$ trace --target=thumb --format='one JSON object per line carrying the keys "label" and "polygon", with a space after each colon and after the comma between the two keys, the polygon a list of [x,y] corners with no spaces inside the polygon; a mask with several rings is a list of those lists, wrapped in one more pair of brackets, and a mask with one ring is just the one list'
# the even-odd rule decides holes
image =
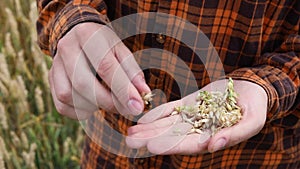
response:
{"label": "thumb", "polygon": [[263,127],[265,123],[265,118],[261,117],[254,116],[254,114],[249,113],[248,114],[246,110],[243,115],[243,119],[237,124],[231,127],[225,128],[216,133],[212,138],[208,146],[208,151],[211,152],[215,152],[219,150],[223,149],[227,147],[233,146],[252,137],[260,132],[260,131]]}

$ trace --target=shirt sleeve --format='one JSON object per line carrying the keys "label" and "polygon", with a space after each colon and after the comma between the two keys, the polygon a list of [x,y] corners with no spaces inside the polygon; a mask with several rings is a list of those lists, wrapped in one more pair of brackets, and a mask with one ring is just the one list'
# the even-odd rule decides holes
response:
{"label": "shirt sleeve", "polygon": [[56,52],[56,47],[59,40],[61,38],[73,27],[78,24],[84,22],[93,22],[101,24],[105,24],[108,23],[108,19],[106,15],[107,9],[105,2],[102,0],[37,0],[37,4],[39,15],[36,24],[38,36],[38,43],[41,49],[45,54],[49,55],[54,56]]}
{"label": "shirt sleeve", "polygon": [[[267,120],[270,121],[281,118],[288,115],[289,110],[296,108],[299,104],[299,88],[300,84],[299,80],[300,62],[299,58],[300,52],[300,38],[299,33],[289,35],[279,48],[275,52],[265,53],[257,59],[253,67],[240,68],[227,75],[236,79],[241,79],[250,81],[260,85],[264,88],[268,96],[268,109]],[[297,22],[299,25],[299,16]]]}

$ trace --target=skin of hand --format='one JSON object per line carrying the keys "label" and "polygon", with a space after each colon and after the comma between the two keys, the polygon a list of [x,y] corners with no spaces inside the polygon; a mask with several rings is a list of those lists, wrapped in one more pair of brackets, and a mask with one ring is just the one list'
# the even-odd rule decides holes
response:
{"label": "skin of hand", "polygon": [[[110,112],[118,112],[124,115],[136,115],[142,112],[144,108],[144,103],[139,93],[146,92],[150,92],[150,89],[145,82],[143,73],[129,50],[109,27],[95,23],[87,23],[79,24],[72,28],[64,37],[59,40],[57,47],[57,51],[52,64],[49,74],[49,80],[54,103],[59,113],[74,119],[84,120],[100,108]],[[98,80],[95,73],[105,82],[106,86]]]}
{"label": "skin of hand", "polygon": [[[128,129],[128,135],[126,139],[127,145],[132,148],[137,148],[146,147],[151,153],[163,155],[178,154],[185,154],[189,155],[194,154],[198,154],[217,151],[237,144],[250,138],[260,132],[266,121],[268,97],[264,89],[260,86],[251,82],[243,80],[234,80],[234,88],[238,96],[237,104],[242,108],[243,115],[241,120],[234,126],[222,129],[214,135],[210,137],[210,134],[185,134],[193,127],[190,124],[181,122],[181,117],[178,115],[169,116],[175,106],[186,105],[194,105],[196,96],[198,91],[179,100],[163,104],[155,108],[148,112],[138,121],[138,125],[133,126]],[[213,91],[223,91],[227,83],[225,79],[210,83],[200,90]]]}

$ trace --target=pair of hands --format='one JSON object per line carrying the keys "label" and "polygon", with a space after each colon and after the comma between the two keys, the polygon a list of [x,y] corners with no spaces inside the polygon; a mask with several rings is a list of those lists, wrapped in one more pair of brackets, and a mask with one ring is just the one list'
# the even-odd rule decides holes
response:
{"label": "pair of hands", "polygon": [[[100,108],[112,113],[119,113],[123,115],[138,115],[143,111],[144,105],[140,93],[149,93],[150,89],[145,82],[143,74],[137,63],[129,50],[113,32],[108,28],[95,23],[83,23],[76,26],[65,35],[59,42],[57,46],[57,53],[53,60],[53,64],[49,72],[49,79],[54,103],[58,111],[63,115],[76,119],[85,119]],[[191,105],[195,99],[196,92],[180,100],[164,104],[150,111],[139,120],[137,125],[129,128],[126,141],[129,147],[138,148],[146,146],[150,152],[157,154],[187,154],[202,153],[207,151],[212,152],[228,146],[232,146],[253,136],[259,132],[265,124],[267,103],[267,96],[264,90],[259,86],[251,82],[239,80],[235,80],[235,90],[239,95],[238,104],[242,107],[243,113],[243,118],[237,125],[222,130],[212,137],[206,135],[192,134],[188,135],[184,134],[192,127],[188,124],[182,123],[179,116],[169,116],[175,106],[184,105]],[[224,80],[220,80],[212,83],[201,89],[209,91],[213,89],[224,87]],[[95,75],[94,70],[107,85],[106,86],[99,82]],[[180,129],[181,134],[174,135],[174,130]]]}

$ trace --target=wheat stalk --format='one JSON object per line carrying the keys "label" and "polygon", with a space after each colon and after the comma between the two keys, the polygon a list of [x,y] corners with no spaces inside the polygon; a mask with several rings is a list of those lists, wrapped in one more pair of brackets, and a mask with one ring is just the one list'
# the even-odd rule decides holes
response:
{"label": "wheat stalk", "polygon": [[68,120],[58,115],[53,105],[49,89],[48,76],[48,71],[51,61],[49,57],[44,55],[39,49],[36,36],[35,23],[37,16],[36,2],[32,0],[28,1],[14,0],[15,1],[3,0],[0,4],[4,10],[0,11],[0,78],[0,169],[5,168],[11,169],[28,168],[79,168],[81,150],[81,146],[83,141],[83,134],[79,124],[74,121]]}

